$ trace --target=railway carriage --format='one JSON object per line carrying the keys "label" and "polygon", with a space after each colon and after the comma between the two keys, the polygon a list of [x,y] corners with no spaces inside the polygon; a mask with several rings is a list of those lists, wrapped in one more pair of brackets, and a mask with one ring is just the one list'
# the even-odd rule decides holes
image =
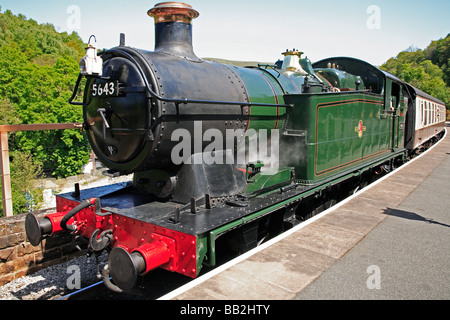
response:
{"label": "railway carriage", "polygon": [[[132,291],[141,276],[158,267],[195,278],[205,266],[215,267],[221,244],[240,252],[250,249],[333,204],[369,182],[378,174],[404,162],[421,144],[442,132],[445,107],[442,103],[387,73],[361,60],[343,57],[329,58],[313,64],[297,50],[285,50],[283,59],[272,65],[245,68],[208,62],[198,58],[193,51],[191,22],[199,13],[185,3],[165,2],[157,5],[148,12],[155,20],[155,51],[146,51],[126,46],[123,37],[119,46],[97,54],[94,46],[89,46],[86,57],[81,61],[81,71],[71,102],[83,106],[85,132],[97,157],[109,169],[105,175],[116,176],[133,173],[133,182],[83,190],[76,187],[74,193],[57,195],[57,212],[39,220],[33,213],[26,216],[27,237],[34,246],[54,234],[69,232],[85,246],[78,246],[89,254],[109,253],[109,260],[103,271],[104,283],[114,291]],[[73,102],[83,76],[87,79],[82,103]]]}
{"label": "railway carriage", "polygon": [[443,132],[445,125],[446,111],[445,103],[410,85],[405,83],[406,88],[410,94],[411,111],[408,116],[406,124],[407,135],[405,142],[407,149],[412,153],[419,151],[442,132]]}

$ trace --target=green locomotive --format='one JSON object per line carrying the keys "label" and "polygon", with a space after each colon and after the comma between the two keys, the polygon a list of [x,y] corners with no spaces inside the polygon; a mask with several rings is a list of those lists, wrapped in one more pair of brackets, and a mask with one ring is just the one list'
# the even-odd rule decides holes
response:
{"label": "green locomotive", "polygon": [[[285,50],[283,59],[272,65],[245,68],[208,62],[198,58],[193,51],[191,22],[199,13],[184,3],[158,3],[148,14],[155,18],[156,44],[153,52],[126,47],[122,38],[121,45],[98,55],[91,45],[81,63],[81,74],[70,103],[83,105],[85,130],[96,156],[109,169],[105,174],[115,176],[134,173],[132,182],[57,195],[57,212],[39,221],[34,214],[27,215],[26,226],[29,242],[36,245],[49,236],[63,232],[72,232],[76,238],[89,239],[86,251],[97,254],[109,251],[109,261],[103,272],[105,284],[114,291],[132,291],[139,277],[158,267],[192,277],[198,276],[203,265],[216,266],[220,242],[238,251],[247,250],[340,200],[371,181],[375,175],[404,162],[412,153],[409,142],[414,134],[416,100],[423,94],[399,79],[361,60],[342,57],[326,59],[313,64],[297,50]],[[87,78],[83,103],[72,102],[82,76]],[[437,120],[432,137],[441,131]],[[446,107],[431,99],[438,107],[441,113]]]}

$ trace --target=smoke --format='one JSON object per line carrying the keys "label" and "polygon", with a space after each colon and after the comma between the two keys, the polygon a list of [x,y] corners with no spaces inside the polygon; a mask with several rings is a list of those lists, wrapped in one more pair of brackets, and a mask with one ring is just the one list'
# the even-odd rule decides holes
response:
{"label": "smoke", "polygon": [[246,162],[243,164],[250,163],[262,162],[264,165],[261,170],[261,175],[272,175],[276,173],[280,166],[280,134],[278,129],[269,130],[261,129],[257,131],[253,129],[249,129],[246,134],[245,141],[238,146],[238,159],[246,158]]}
{"label": "smoke", "polygon": [[[259,161],[265,163],[260,173],[268,175],[274,174],[278,171],[280,163],[280,134],[278,129],[269,130],[263,129],[258,130],[250,129],[246,132],[242,129],[227,129],[224,137],[221,131],[217,129],[208,129],[203,133],[201,120],[194,123],[194,136],[188,130],[181,128],[174,130],[171,137],[171,141],[179,143],[174,146],[171,153],[171,159],[174,164],[191,164],[191,160],[196,164],[204,164],[208,165],[217,164],[224,164],[224,160],[228,164],[235,164],[239,166],[244,167],[247,163]],[[230,150],[234,158],[224,158],[222,150]],[[205,142],[210,142],[203,150],[201,149]]]}
{"label": "smoke", "polygon": [[295,167],[296,178],[305,179],[305,177],[299,176],[304,174],[301,169],[305,167],[307,162],[307,155],[306,136],[284,135],[281,141],[280,148],[280,166]]}

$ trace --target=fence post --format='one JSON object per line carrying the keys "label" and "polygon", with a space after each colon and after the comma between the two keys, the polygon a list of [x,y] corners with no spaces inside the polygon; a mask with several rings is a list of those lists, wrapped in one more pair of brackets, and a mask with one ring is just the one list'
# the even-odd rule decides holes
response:
{"label": "fence post", "polygon": [[11,187],[11,180],[9,156],[8,139],[8,132],[27,131],[52,130],[59,130],[80,128],[84,127],[82,123],[59,123],[55,124],[32,124],[10,125],[0,125],[0,174],[2,189],[2,196],[4,212],[5,217],[13,216],[13,205]]}
{"label": "fence post", "polygon": [[8,131],[0,131],[0,168],[1,178],[2,192],[3,208],[4,216],[7,217],[13,216],[12,194],[11,191],[11,184],[10,165],[9,160],[8,137]]}

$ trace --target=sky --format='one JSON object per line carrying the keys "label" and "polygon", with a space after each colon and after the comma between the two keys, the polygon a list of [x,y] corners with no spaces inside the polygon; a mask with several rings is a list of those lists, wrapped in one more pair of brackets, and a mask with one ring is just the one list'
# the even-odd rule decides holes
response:
{"label": "sky", "polygon": [[[193,21],[193,45],[196,56],[246,61],[274,62],[282,58],[281,53],[288,49],[299,49],[313,62],[329,57],[340,56],[347,56],[361,59],[378,66],[410,47],[425,49],[431,41],[443,38],[450,32],[450,0],[342,0],[338,1],[326,0],[314,1],[292,0],[184,0],[200,13],[200,17]],[[120,33],[126,33],[126,44],[133,47],[149,50],[154,50],[154,20],[147,15],[147,11],[160,1],[136,0],[105,0],[101,1],[83,0],[56,1],[46,0],[33,1],[17,0],[0,0],[1,13],[8,9],[16,15],[20,13],[40,23],[50,23],[60,32],[77,32],[86,43],[91,35],[96,35],[98,48],[110,48],[118,45]]]}

